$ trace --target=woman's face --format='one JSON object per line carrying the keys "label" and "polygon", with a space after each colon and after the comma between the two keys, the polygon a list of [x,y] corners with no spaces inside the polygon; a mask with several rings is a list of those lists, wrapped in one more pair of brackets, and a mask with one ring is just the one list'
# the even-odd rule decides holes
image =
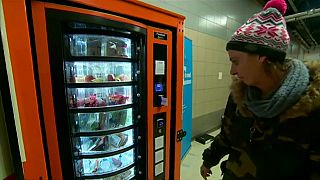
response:
{"label": "woman's face", "polygon": [[265,58],[264,56],[260,56],[256,54],[252,54],[244,52],[233,50],[229,50],[228,52],[231,63],[232,63],[230,71],[230,74],[235,76],[245,83],[246,85],[253,86],[257,85],[262,80],[264,73],[263,61]]}

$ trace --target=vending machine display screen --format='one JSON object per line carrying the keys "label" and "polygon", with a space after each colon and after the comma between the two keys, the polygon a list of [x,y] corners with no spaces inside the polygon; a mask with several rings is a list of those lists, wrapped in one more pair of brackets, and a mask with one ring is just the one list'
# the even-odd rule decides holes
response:
{"label": "vending machine display screen", "polygon": [[162,128],[163,127],[165,123],[164,119],[158,119],[157,122],[157,126],[158,128]]}
{"label": "vending machine display screen", "polygon": [[155,83],[155,92],[163,92],[163,91],[164,87],[163,89],[163,84],[159,83]]}

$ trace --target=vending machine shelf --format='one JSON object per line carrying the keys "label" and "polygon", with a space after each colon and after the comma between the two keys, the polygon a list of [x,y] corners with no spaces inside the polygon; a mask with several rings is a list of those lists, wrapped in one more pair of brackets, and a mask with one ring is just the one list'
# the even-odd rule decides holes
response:
{"label": "vending machine shelf", "polygon": [[95,34],[90,34],[87,33],[83,34],[69,34],[65,36],[68,38],[68,43],[70,48],[70,52],[71,56],[87,56],[114,57],[127,58],[131,58],[131,54],[132,50],[131,45],[131,39],[124,37],[114,36]]}
{"label": "vending machine shelf", "polygon": [[87,107],[73,108],[69,108],[70,113],[86,113],[99,112],[112,111],[124,109],[131,108],[135,106],[134,102],[133,104],[118,105],[114,105],[106,107]]}
{"label": "vending machine shelf", "polygon": [[135,81],[125,81],[127,82],[121,81],[116,81],[112,82],[98,82],[82,83],[67,83],[67,87],[70,88],[88,88],[105,87],[109,87],[126,86],[135,85],[138,83]]}
{"label": "vending machine shelf", "polygon": [[85,61],[66,62],[65,65],[66,79],[67,83],[77,83],[81,84],[94,83],[110,83],[129,82],[134,81],[132,74],[133,62],[124,62],[114,61],[110,62],[106,61],[101,62],[97,61],[89,61],[88,59]]}
{"label": "vending machine shelf", "polygon": [[133,149],[132,149],[122,153],[111,156],[98,158],[91,158],[75,159],[76,173],[78,177],[106,177],[115,175],[130,169],[134,166],[135,162],[134,164],[135,159],[134,154],[135,154]]}
{"label": "vending machine shelf", "polygon": [[104,62],[137,62],[139,61],[135,58],[116,57],[106,57],[90,56],[73,56],[71,57],[67,57],[65,60],[65,62],[85,62],[89,61]]}
{"label": "vending machine shelf", "polygon": [[88,179],[92,179],[109,180],[131,180],[135,179],[135,173],[134,175],[135,168],[133,167],[137,165],[136,164],[132,164],[122,169],[111,173],[103,174],[88,175],[88,174],[82,176],[82,178]]}
{"label": "vending machine shelf", "polygon": [[131,126],[115,128],[114,129],[102,130],[91,131],[83,132],[77,132],[72,134],[73,137],[90,136],[97,136],[108,135],[118,133],[132,129],[133,129],[137,126],[133,125],[131,125]]}
{"label": "vending machine shelf", "polygon": [[96,158],[100,158],[109,157],[119,154],[123,153],[134,148],[136,148],[136,144],[129,146],[119,150],[115,150],[110,152],[104,152],[104,153],[97,151],[93,151],[89,153],[88,152],[86,153],[79,153],[75,152],[74,155],[75,159],[81,159]]}
{"label": "vending machine shelf", "polygon": [[83,108],[104,107],[109,107],[128,104],[132,104],[132,86],[119,86],[115,87],[110,87],[88,88],[69,88],[67,89],[69,98],[69,107],[72,108]]}

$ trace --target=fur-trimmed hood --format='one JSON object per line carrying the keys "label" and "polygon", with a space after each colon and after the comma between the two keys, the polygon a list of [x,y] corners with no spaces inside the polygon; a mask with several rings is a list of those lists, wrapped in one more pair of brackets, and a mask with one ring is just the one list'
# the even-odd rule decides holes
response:
{"label": "fur-trimmed hood", "polygon": [[[310,83],[307,88],[306,92],[303,94],[298,102],[290,108],[280,114],[280,122],[284,122],[289,119],[293,118],[302,117],[308,116],[311,112],[318,109],[320,110],[320,61],[309,61],[305,63],[309,70],[310,78]],[[234,78],[231,87],[231,92],[234,101],[237,105],[238,110],[243,116],[248,117],[252,117],[253,115],[251,111],[244,105],[245,91],[247,86],[243,82],[239,80]]]}

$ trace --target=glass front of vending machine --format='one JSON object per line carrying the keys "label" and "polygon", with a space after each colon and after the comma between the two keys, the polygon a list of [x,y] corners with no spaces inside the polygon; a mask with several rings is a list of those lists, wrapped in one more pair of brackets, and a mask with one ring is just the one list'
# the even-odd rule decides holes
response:
{"label": "glass front of vending machine", "polygon": [[145,29],[130,24],[97,17],[66,12],[61,12],[48,10],[46,14],[47,20],[51,75],[56,119],[63,176],[75,179],[120,179],[136,179],[145,173],[145,147],[143,130],[145,125],[141,120],[147,116],[143,109],[147,109],[144,95],[146,86],[145,75]]}

